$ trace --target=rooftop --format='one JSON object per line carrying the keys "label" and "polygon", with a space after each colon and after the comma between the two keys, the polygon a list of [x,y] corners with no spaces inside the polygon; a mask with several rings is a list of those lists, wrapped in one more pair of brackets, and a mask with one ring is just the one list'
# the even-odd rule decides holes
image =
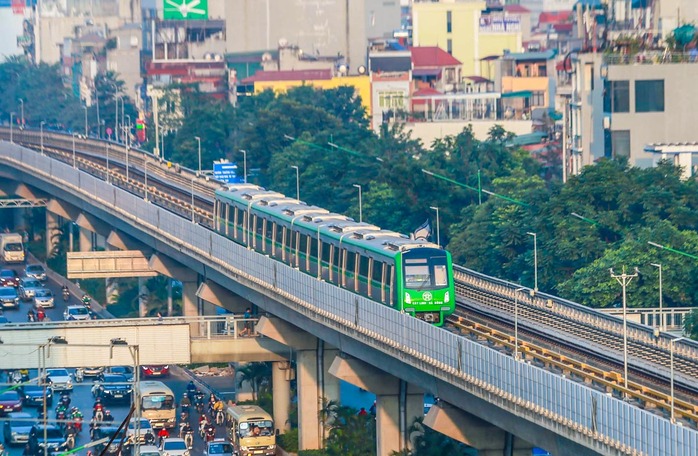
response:
{"label": "rooftop", "polygon": [[314,69],[312,70],[298,70],[276,71],[258,71],[253,76],[246,78],[241,81],[241,84],[251,84],[255,82],[289,81],[323,80],[328,80],[333,78],[332,69]]}
{"label": "rooftop", "polygon": [[410,50],[413,64],[415,68],[424,67],[433,67],[458,66],[462,64],[458,59],[454,58],[451,54],[436,46],[422,46],[420,47],[411,47]]}

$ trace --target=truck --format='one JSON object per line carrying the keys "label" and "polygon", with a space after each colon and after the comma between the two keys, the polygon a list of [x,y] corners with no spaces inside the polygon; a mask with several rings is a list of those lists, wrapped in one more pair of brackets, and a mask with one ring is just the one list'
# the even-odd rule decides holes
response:
{"label": "truck", "polygon": [[25,254],[22,235],[18,233],[0,233],[0,259],[5,263],[21,263],[25,261]]}

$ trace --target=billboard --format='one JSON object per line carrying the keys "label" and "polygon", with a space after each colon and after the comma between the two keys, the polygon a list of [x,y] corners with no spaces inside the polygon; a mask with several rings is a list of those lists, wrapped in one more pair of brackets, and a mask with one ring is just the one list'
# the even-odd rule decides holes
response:
{"label": "billboard", "polygon": [[168,20],[208,20],[208,0],[163,0],[163,19]]}

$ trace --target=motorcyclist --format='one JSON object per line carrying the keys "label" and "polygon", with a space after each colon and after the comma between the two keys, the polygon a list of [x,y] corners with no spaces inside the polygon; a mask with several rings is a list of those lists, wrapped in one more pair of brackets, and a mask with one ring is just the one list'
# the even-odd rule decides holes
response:
{"label": "motorcyclist", "polygon": [[42,307],[37,310],[36,317],[39,322],[43,322],[46,318],[46,315]]}
{"label": "motorcyclist", "polygon": [[197,389],[195,383],[192,381],[190,381],[187,386],[187,396],[188,396],[190,400],[192,400]]}
{"label": "motorcyclist", "polygon": [[33,309],[29,309],[27,313],[27,321],[32,322],[36,321],[36,315]]}
{"label": "motorcyclist", "polygon": [[193,432],[191,427],[189,423],[185,421],[180,424],[180,438],[184,439],[185,435],[189,432]]}
{"label": "motorcyclist", "polygon": [[111,410],[105,410],[104,413],[103,421],[106,423],[112,423],[114,420],[114,418],[110,411]]}
{"label": "motorcyclist", "polygon": [[98,396],[93,406],[93,418],[96,417],[98,411],[99,413],[103,415],[104,409],[104,407],[100,398]]}
{"label": "motorcyclist", "polygon": [[154,444],[155,440],[155,436],[153,434],[150,429],[148,429],[144,436],[144,441],[146,445],[150,445]]}
{"label": "motorcyclist", "polygon": [[211,416],[215,416],[214,413],[214,405],[216,404],[217,400],[216,396],[212,393],[211,393],[208,400],[208,411]]}
{"label": "motorcyclist", "polygon": [[213,416],[217,424],[222,424],[223,422],[224,416],[221,416],[221,418],[219,418],[219,414],[223,413],[223,412],[225,405],[223,401],[222,401],[219,397],[215,403],[214,402],[213,409]]}
{"label": "motorcyclist", "polygon": [[214,440],[215,436],[215,428],[212,423],[208,423],[208,424],[205,429],[205,441],[208,442]]}
{"label": "motorcyclist", "polygon": [[66,394],[68,393],[63,393],[60,398],[60,403],[66,407],[67,408],[69,408],[71,403],[71,400],[70,395]]}
{"label": "motorcyclist", "polygon": [[162,446],[163,441],[168,438],[170,437],[169,433],[165,427],[163,427],[158,433],[159,442],[159,446]]}
{"label": "motorcyclist", "polygon": [[[65,433],[66,437],[66,445],[70,450],[74,447],[77,436],[77,431],[75,427],[74,427],[72,423],[69,423],[66,427]],[[70,442],[71,436],[72,438],[72,442]]]}
{"label": "motorcyclist", "polygon": [[70,296],[70,292],[67,286],[68,285],[63,285],[62,288],[62,295],[65,301],[69,300]]}
{"label": "motorcyclist", "polygon": [[186,410],[188,413],[188,410],[191,406],[191,401],[187,394],[185,394],[182,399],[180,404],[182,408],[182,412]]}

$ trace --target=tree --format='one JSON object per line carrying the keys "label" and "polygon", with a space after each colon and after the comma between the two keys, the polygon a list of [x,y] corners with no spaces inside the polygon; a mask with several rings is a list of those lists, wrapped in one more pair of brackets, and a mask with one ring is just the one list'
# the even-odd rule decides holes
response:
{"label": "tree", "polygon": [[376,438],[375,418],[371,414],[360,415],[356,409],[342,405],[335,401],[322,400],[324,405],[320,412],[320,417],[327,431],[326,448],[326,454],[334,456],[371,456],[375,454]]}
{"label": "tree", "polygon": [[238,385],[240,387],[245,383],[249,383],[252,389],[253,396],[253,400],[258,400],[258,396],[261,392],[265,391],[271,387],[271,368],[270,363],[264,362],[251,362],[253,363],[248,363],[238,369],[239,376]]}

